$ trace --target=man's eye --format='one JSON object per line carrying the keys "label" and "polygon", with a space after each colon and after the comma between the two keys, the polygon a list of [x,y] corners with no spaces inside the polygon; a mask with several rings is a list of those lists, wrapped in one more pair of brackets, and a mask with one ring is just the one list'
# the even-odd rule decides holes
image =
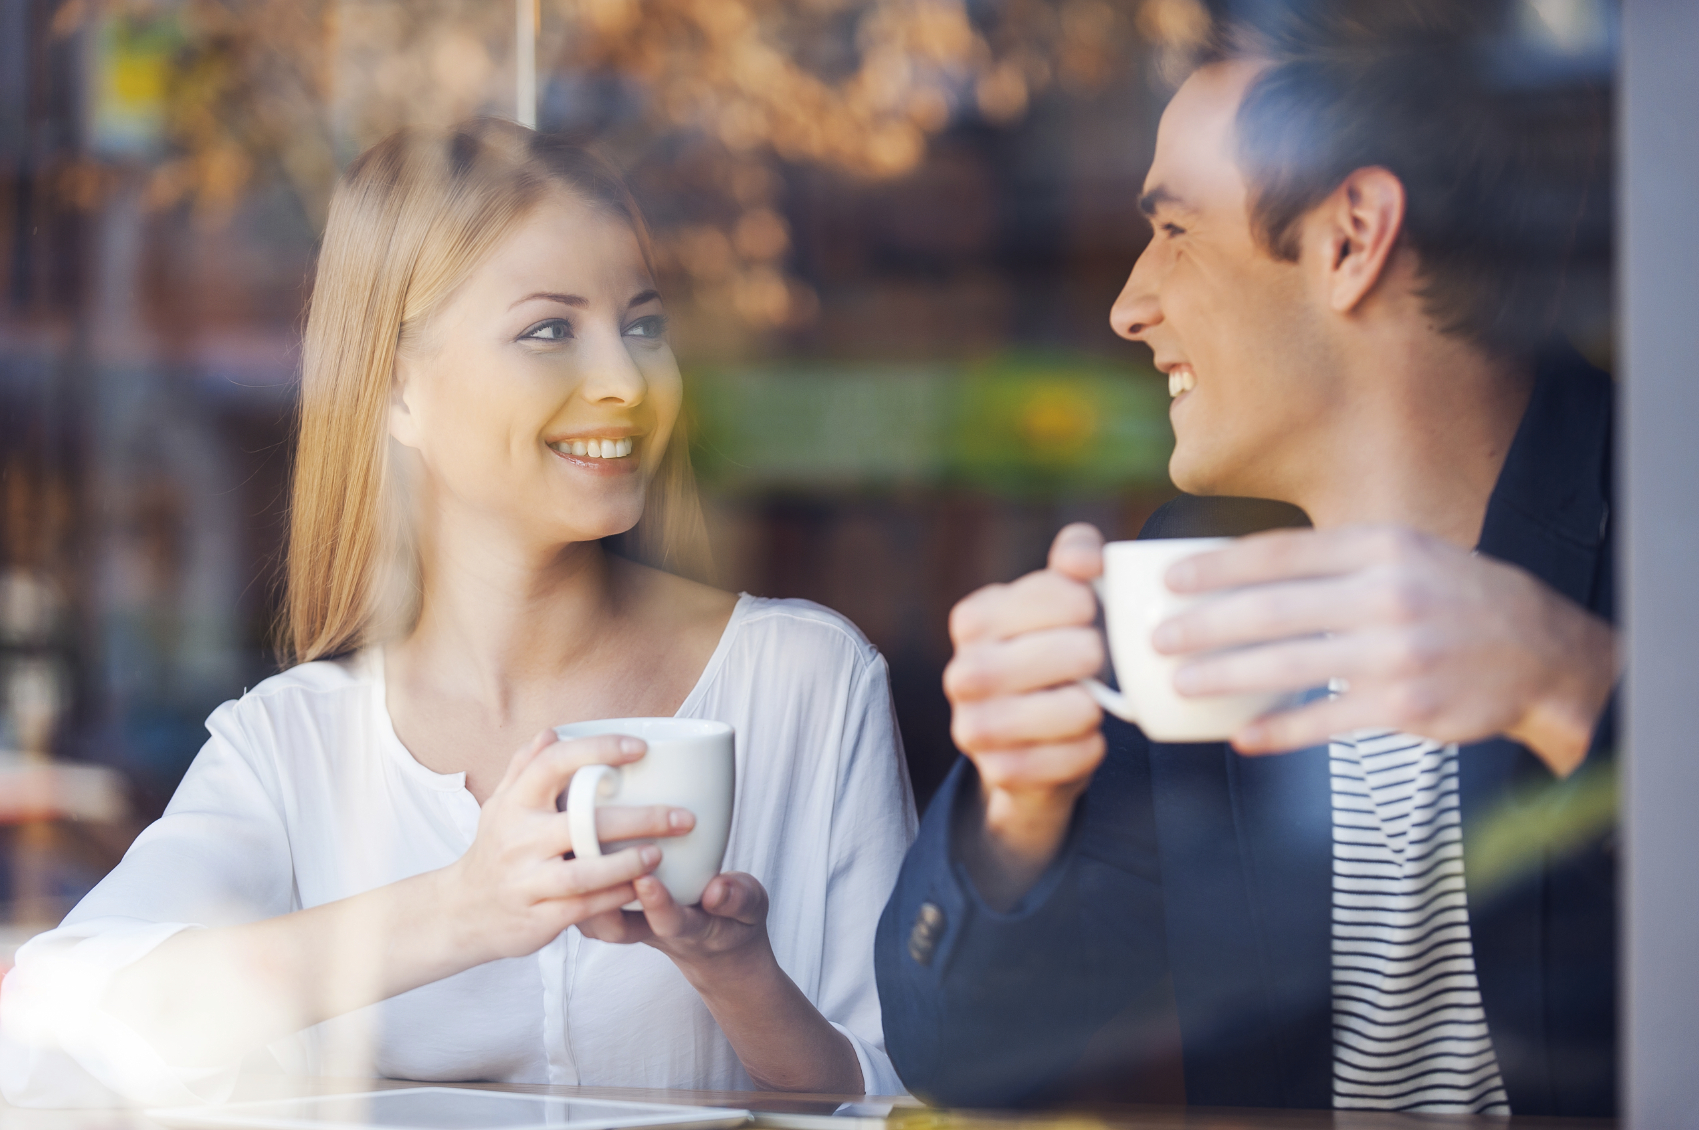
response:
{"label": "man's eye", "polygon": [[1163,232],[1170,237],[1177,236],[1184,233],[1185,229],[1174,223],[1170,222],[1165,222],[1161,226]]}
{"label": "man's eye", "polygon": [[657,339],[664,335],[666,328],[666,319],[662,316],[656,315],[639,319],[627,327],[624,332],[628,336]]}
{"label": "man's eye", "polygon": [[566,340],[572,336],[572,327],[566,320],[557,318],[543,321],[529,328],[520,335],[522,339],[553,342]]}

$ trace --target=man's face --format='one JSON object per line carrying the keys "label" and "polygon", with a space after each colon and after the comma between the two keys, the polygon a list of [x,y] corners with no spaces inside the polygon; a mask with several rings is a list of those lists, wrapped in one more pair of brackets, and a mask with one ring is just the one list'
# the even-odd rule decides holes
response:
{"label": "man's face", "polygon": [[1169,375],[1176,446],[1169,469],[1174,483],[1187,492],[1289,499],[1304,471],[1326,455],[1305,440],[1325,418],[1337,391],[1323,332],[1323,304],[1310,291],[1301,265],[1276,260],[1255,241],[1251,230],[1246,186],[1235,161],[1235,116],[1245,88],[1258,72],[1252,64],[1226,63],[1200,69],[1180,88],[1163,115],[1142,204],[1155,230],[1110,314],[1116,333],[1151,345],[1158,368]]}

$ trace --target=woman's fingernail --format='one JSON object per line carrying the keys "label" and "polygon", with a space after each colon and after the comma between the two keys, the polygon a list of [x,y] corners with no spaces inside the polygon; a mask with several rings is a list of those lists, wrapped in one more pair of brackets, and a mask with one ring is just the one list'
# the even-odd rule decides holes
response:
{"label": "woman's fingernail", "polygon": [[675,809],[669,813],[668,822],[670,827],[679,830],[687,830],[694,826],[694,814],[686,809]]}
{"label": "woman's fingernail", "polygon": [[654,867],[660,862],[662,853],[659,848],[652,845],[645,845],[639,849],[640,861],[647,867]]}
{"label": "woman's fingernail", "polygon": [[1181,591],[1189,587],[1195,581],[1197,570],[1195,565],[1189,558],[1175,563],[1168,568],[1165,575],[1165,584],[1173,591]]}
{"label": "woman's fingernail", "polygon": [[628,736],[620,737],[619,746],[619,752],[627,755],[643,753],[646,749],[646,743],[640,739]]}
{"label": "woman's fingernail", "polygon": [[1203,689],[1203,682],[1195,667],[1191,665],[1180,666],[1175,672],[1173,682],[1176,691],[1182,694],[1195,694]]}
{"label": "woman's fingernail", "polygon": [[1151,637],[1153,647],[1159,650],[1165,650],[1177,646],[1180,642],[1180,630],[1174,626],[1172,621],[1163,621],[1154,630]]}

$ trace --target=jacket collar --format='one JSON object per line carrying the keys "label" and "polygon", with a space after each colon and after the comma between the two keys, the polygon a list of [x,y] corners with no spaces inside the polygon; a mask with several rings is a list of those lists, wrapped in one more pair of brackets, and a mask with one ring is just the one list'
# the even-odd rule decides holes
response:
{"label": "jacket collar", "polygon": [[1609,539],[1612,414],[1613,391],[1610,379],[1586,363],[1572,348],[1547,352],[1537,366],[1534,390],[1488,505],[1479,544],[1480,551],[1523,568],[1580,605],[1591,607],[1600,570],[1600,556]]}

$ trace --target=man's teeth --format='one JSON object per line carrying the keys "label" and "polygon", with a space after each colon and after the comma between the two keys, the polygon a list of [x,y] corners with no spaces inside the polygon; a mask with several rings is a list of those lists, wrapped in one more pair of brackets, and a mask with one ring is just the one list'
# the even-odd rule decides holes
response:
{"label": "man's teeth", "polygon": [[548,446],[562,454],[584,457],[609,459],[625,457],[631,455],[634,445],[634,440],[629,437],[618,439],[596,439],[555,442]]}
{"label": "man's teeth", "polygon": [[1195,373],[1187,366],[1181,366],[1170,370],[1168,377],[1170,398],[1175,398],[1186,392],[1191,391],[1196,385]]}

